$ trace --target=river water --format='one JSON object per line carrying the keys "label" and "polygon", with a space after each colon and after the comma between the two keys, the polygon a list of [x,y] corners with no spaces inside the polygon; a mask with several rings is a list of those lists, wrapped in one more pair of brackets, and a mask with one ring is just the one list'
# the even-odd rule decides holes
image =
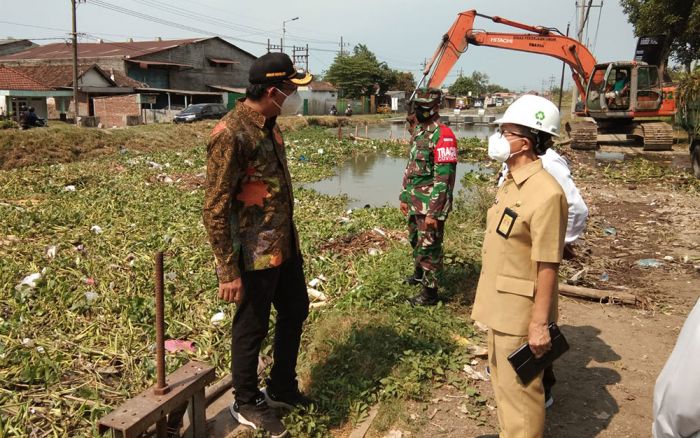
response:
{"label": "river water", "polygon": [[[403,173],[408,159],[392,157],[380,154],[367,154],[355,157],[345,162],[337,171],[336,175],[330,178],[313,183],[305,184],[304,187],[312,189],[322,194],[334,196],[347,195],[349,199],[348,206],[352,208],[361,208],[367,206],[376,207],[389,206],[398,207],[399,203],[398,198],[401,188]],[[457,166],[456,185],[454,191],[455,195],[462,187],[460,181],[467,172],[480,172],[491,173],[491,169],[483,169],[477,164],[460,162]]]}

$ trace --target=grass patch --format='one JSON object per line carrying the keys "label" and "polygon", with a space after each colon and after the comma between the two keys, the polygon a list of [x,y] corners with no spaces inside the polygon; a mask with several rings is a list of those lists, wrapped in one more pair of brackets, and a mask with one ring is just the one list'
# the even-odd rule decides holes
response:
{"label": "grass patch", "polygon": [[[193,358],[216,365],[219,375],[227,373],[230,361],[229,328],[234,309],[218,300],[211,253],[201,221],[202,188],[191,182],[202,178],[206,155],[198,140],[208,130],[207,121],[200,125],[164,126],[149,126],[106,132],[61,126],[27,132],[38,137],[56,135],[81,143],[83,134],[95,140],[122,138],[126,147],[122,153],[82,155],[98,159],[0,171],[0,259],[0,287],[5,293],[0,296],[0,436],[28,435],[95,436],[97,419],[154,382],[153,339],[153,252],[166,251],[166,337],[193,340],[197,351],[168,356],[169,372]],[[306,415],[291,413],[286,420],[295,435],[326,436],[363,420],[372,404],[425,398],[436,384],[467,388],[460,369],[470,358],[453,339],[474,337],[467,310],[476,280],[483,208],[465,198],[448,222],[446,270],[441,282],[449,301],[432,309],[412,308],[405,300],[417,291],[400,283],[411,266],[409,248],[404,240],[405,220],[395,208],[361,209],[352,213],[350,223],[340,224],[337,217],[347,214],[344,199],[322,196],[310,190],[296,189],[296,222],[299,227],[308,280],[322,274],[329,279],[321,287],[331,301],[325,308],[313,310],[303,336],[299,373],[305,388],[320,401],[318,409]],[[356,153],[378,152],[405,155],[407,146],[394,143],[337,141],[322,128],[306,128],[288,133],[290,169],[296,183],[314,180],[333,172],[334,166]],[[379,255],[371,256],[363,245],[341,253],[326,249],[329,242],[369,235],[377,226],[388,233],[382,244],[364,239],[379,249]],[[161,146],[142,151],[135,147],[146,132]],[[23,277],[41,272],[35,286],[20,285]],[[227,319],[220,325],[210,323],[211,315],[224,310]],[[191,145],[172,146],[168,141],[180,133]],[[382,422],[388,426],[394,416],[387,411]]]}

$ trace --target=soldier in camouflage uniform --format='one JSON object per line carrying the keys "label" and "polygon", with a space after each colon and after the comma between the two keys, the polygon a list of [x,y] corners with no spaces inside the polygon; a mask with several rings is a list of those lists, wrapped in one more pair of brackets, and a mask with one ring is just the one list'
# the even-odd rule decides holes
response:
{"label": "soldier in camouflage uniform", "polygon": [[[297,72],[288,56],[281,53],[268,53],[253,62],[249,75],[250,86],[246,89],[246,98],[238,101],[235,108],[218,123],[211,134],[208,149],[203,219],[216,260],[220,299],[237,304],[232,326],[232,372],[235,401],[229,410],[239,423],[267,431],[274,437],[286,436],[286,428],[269,407],[307,406],[311,401],[299,391],[295,371],[303,323],[307,316],[309,304],[297,232],[293,220],[294,200],[282,134],[276,122],[277,115],[297,112],[300,102],[296,86],[309,84],[312,75]],[[266,387],[259,391],[257,370],[260,348],[267,334],[272,304],[277,311],[274,345],[274,362]]]}
{"label": "soldier in camouflage uniform", "polygon": [[415,305],[434,305],[438,303],[437,277],[442,268],[443,252],[442,248],[444,225],[452,206],[453,191],[455,180],[458,148],[456,138],[450,128],[439,122],[439,107],[442,101],[442,92],[437,89],[418,89],[411,102],[415,113],[410,115],[411,120],[414,116],[417,124],[413,129],[410,157],[403,178],[403,187],[400,197],[402,213],[408,217],[409,239],[413,248],[414,266],[414,274],[406,279],[407,283],[413,285],[423,284],[421,292],[409,300]]}

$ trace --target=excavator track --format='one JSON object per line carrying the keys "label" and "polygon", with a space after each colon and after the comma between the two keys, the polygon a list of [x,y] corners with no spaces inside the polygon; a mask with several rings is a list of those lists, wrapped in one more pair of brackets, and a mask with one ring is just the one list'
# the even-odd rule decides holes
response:
{"label": "excavator track", "polygon": [[668,123],[657,121],[639,121],[635,127],[633,133],[634,136],[640,137],[643,141],[643,151],[667,151],[672,150],[673,140],[673,131],[671,127]]}
{"label": "excavator track", "polygon": [[572,141],[571,146],[572,149],[581,150],[594,150],[598,148],[597,138],[598,130],[597,124],[591,120],[578,120],[576,121],[567,122],[565,128]]}

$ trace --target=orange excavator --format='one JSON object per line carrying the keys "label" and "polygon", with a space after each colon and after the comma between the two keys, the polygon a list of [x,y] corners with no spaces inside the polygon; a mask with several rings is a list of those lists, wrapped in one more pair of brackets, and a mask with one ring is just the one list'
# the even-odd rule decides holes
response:
{"label": "orange excavator", "polygon": [[[420,85],[439,88],[458,59],[467,49],[468,45],[493,47],[550,56],[563,61],[571,68],[574,83],[580,97],[575,113],[579,117],[567,124],[566,129],[572,141],[571,146],[576,149],[597,149],[600,134],[614,141],[633,139],[642,140],[645,150],[671,150],[673,141],[672,127],[658,118],[675,115],[675,86],[663,86],[659,67],[642,62],[631,61],[599,63],[583,44],[564,35],[555,28],[528,25],[500,17],[480,14],[473,9],[461,13],[445,35],[423,73]],[[477,16],[505,25],[526,31],[513,33],[498,33],[475,29],[473,25]]]}

